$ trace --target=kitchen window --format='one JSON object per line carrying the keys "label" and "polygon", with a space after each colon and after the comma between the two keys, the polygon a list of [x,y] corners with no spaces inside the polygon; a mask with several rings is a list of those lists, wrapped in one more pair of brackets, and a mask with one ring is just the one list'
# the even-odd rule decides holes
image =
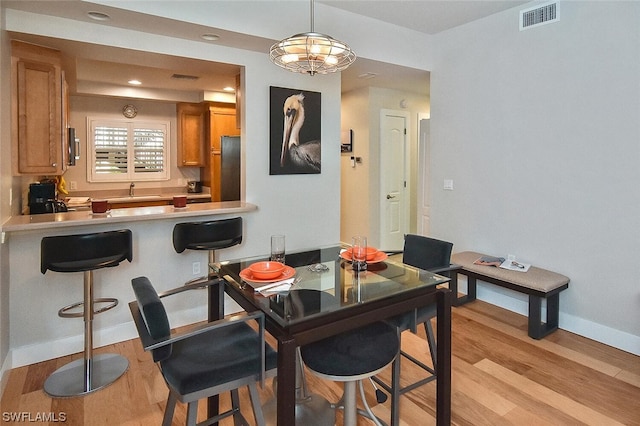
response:
{"label": "kitchen window", "polygon": [[134,121],[92,118],[87,118],[89,148],[88,175],[91,182],[140,181],[169,180],[168,166],[169,140],[169,122],[161,121]]}

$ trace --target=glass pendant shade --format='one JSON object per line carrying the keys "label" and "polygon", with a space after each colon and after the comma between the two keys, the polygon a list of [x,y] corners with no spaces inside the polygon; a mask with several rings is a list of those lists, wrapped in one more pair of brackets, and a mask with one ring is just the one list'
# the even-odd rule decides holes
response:
{"label": "glass pendant shade", "polygon": [[270,58],[275,64],[292,72],[307,73],[311,75],[320,74],[325,74],[344,70],[355,61],[356,55],[346,44],[321,33],[308,32],[292,36],[273,45],[270,50]]}
{"label": "glass pendant shade", "polygon": [[337,40],[327,35],[314,32],[314,15],[313,11],[314,5],[313,0],[311,0],[311,32],[296,34],[273,45],[270,49],[270,59],[277,65],[292,72],[307,73],[312,76],[316,74],[326,74],[344,70],[355,61],[356,55],[347,44]]}

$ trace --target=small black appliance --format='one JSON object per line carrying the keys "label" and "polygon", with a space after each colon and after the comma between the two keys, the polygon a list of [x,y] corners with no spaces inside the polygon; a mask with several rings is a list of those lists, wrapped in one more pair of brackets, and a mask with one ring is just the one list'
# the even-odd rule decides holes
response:
{"label": "small black appliance", "polygon": [[29,187],[29,196],[28,200],[30,214],[42,214],[47,213],[66,212],[68,208],[64,202],[56,200],[55,183],[49,182],[44,183],[32,183]]}

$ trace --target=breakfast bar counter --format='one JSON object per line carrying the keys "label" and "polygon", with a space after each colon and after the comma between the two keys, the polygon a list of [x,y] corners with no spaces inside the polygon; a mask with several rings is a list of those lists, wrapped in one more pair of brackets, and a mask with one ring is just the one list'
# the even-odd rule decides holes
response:
{"label": "breakfast bar counter", "polygon": [[113,209],[104,214],[95,214],[90,211],[75,211],[34,215],[24,215],[12,217],[2,225],[1,232],[16,232],[48,229],[49,230],[70,227],[124,223],[143,221],[149,221],[161,219],[171,219],[196,218],[204,216],[244,213],[257,210],[257,205],[240,201],[228,201],[226,202],[215,202],[187,204],[185,208],[176,208],[170,205],[145,207]]}
{"label": "breakfast bar counter", "polygon": [[[1,225],[2,236],[0,246],[7,254],[7,264],[2,266],[2,273],[9,277],[9,285],[5,296],[10,298],[9,313],[11,368],[71,354],[82,352],[84,339],[81,321],[70,321],[57,315],[59,308],[82,300],[82,272],[77,276],[41,271],[41,244],[42,238],[128,229],[132,235],[132,259],[114,268],[96,271],[94,278],[95,294],[99,297],[113,297],[121,302],[107,315],[96,316],[94,323],[94,346],[98,347],[137,337],[127,305],[134,297],[131,288],[131,279],[140,276],[147,276],[155,282],[159,291],[174,288],[187,281],[207,274],[208,256],[207,251],[187,251],[177,254],[172,243],[172,233],[176,223],[206,221],[242,216],[246,238],[242,244],[221,254],[222,260],[248,256],[260,249],[268,236],[263,236],[255,220],[259,211],[257,205],[241,201],[192,203],[183,208],[175,208],[171,205],[114,209],[100,215],[85,211],[14,216]],[[206,293],[194,292],[170,307],[174,323],[178,326],[206,319],[207,307]],[[237,309],[229,299],[226,308],[230,313]]]}

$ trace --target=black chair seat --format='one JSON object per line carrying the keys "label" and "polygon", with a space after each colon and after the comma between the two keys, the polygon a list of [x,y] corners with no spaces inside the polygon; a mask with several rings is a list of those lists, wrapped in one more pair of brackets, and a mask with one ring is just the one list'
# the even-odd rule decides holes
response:
{"label": "black chair seat", "polygon": [[[160,363],[166,380],[181,394],[188,394],[234,381],[238,378],[252,374],[256,376],[256,381],[260,380],[261,367],[260,362],[260,354],[256,349],[258,342],[258,336],[252,328],[246,323],[240,323],[194,336],[188,340],[180,341],[172,344],[171,357]],[[277,353],[267,344],[265,356],[266,370],[276,369],[277,364]]]}
{"label": "black chair seat", "polygon": [[53,262],[48,265],[49,270],[57,272],[77,272],[86,271],[109,267],[114,267],[119,265],[124,259],[120,254],[112,256],[84,260],[57,262]]}
{"label": "black chair seat", "polygon": [[41,270],[43,274],[48,270],[59,272],[78,272],[116,266],[124,260],[132,261],[132,234],[130,230],[118,230],[105,232],[49,237],[43,238],[41,242]]}
{"label": "black chair seat", "polygon": [[376,322],[357,329],[342,333],[301,347],[302,358],[307,366],[313,371],[330,376],[342,376],[347,377],[356,376],[378,370],[392,362],[399,350],[399,341],[395,327],[383,322]]}

